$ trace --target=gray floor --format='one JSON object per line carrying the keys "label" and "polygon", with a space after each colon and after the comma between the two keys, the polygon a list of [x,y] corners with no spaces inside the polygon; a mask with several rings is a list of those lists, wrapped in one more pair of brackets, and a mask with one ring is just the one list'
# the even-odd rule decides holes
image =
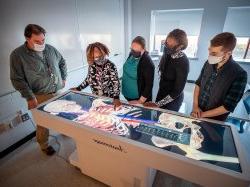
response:
{"label": "gray floor", "polygon": [[[0,187],[42,187],[46,186],[61,187],[67,186],[74,187],[82,186],[83,187],[87,186],[90,187],[101,187],[105,185],[81,173],[80,170],[69,164],[67,160],[68,156],[72,153],[75,147],[73,140],[65,136],[53,133],[52,135],[57,137],[58,142],[61,144],[59,153],[55,156],[49,157],[43,154],[39,149],[35,139],[33,139],[28,142],[7,156],[0,160]],[[161,187],[165,186],[172,187],[178,186],[183,187],[194,187],[198,186],[186,181],[177,178],[161,172],[158,172],[155,179],[153,187]],[[58,151],[59,147],[58,144],[52,136],[51,138],[51,143]]]}
{"label": "gray floor", "polygon": [[[50,157],[43,154],[39,149],[35,139],[33,139],[25,144],[21,147],[0,161],[0,167],[0,186],[12,187],[17,186],[42,186],[96,186],[106,186],[89,177],[85,176],[76,168],[69,164],[66,160],[70,153],[74,151],[75,145],[71,139],[61,135],[56,135],[61,145],[60,151],[58,155]],[[50,143],[58,150],[59,147],[53,138]]]}

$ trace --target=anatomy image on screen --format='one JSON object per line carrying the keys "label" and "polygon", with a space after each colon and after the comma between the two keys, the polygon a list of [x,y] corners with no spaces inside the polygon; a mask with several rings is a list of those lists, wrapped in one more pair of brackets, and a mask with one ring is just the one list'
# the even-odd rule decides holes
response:
{"label": "anatomy image on screen", "polygon": [[165,147],[171,145],[175,145],[179,147],[181,149],[186,152],[186,156],[193,159],[198,160],[208,160],[219,161],[235,163],[239,163],[239,162],[238,158],[232,157],[228,157],[216,155],[208,154],[202,152],[198,150],[197,149],[201,148],[204,137],[200,131],[201,127],[195,124],[194,121],[199,122],[198,120],[191,119],[179,116],[175,116],[170,114],[164,113],[162,113],[159,117],[159,124],[155,124],[157,125],[183,133],[184,132],[190,132],[191,129],[190,144],[188,145],[182,144],[176,141],[172,141],[167,139],[155,136],[152,136],[151,141],[152,139],[153,144],[158,147]]}
{"label": "anatomy image on screen", "polygon": [[[212,162],[217,165],[235,170],[236,171],[241,171],[230,128],[216,124],[202,121],[195,119],[178,115],[171,114],[166,112],[123,103],[119,108],[115,109],[112,102],[112,99],[106,98],[99,98],[95,96],[74,93],[70,93],[62,97],[54,100],[42,106],[42,110],[54,115],[76,122],[76,124],[92,127],[103,131],[128,138],[142,143],[147,144],[166,150],[177,153],[196,160],[201,160],[207,162]],[[226,139],[228,143],[223,146],[223,139]]]}

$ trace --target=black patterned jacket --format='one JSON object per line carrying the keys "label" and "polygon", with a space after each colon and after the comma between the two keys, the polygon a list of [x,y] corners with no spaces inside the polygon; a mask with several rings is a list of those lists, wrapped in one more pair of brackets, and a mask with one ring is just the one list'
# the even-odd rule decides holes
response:
{"label": "black patterned jacket", "polygon": [[80,91],[88,86],[90,86],[93,94],[100,96],[104,96],[116,99],[119,99],[120,91],[120,84],[118,76],[118,73],[115,64],[113,63],[109,60],[107,60],[104,64],[100,65],[94,63],[91,65],[89,65],[87,77],[86,78],[76,89]]}

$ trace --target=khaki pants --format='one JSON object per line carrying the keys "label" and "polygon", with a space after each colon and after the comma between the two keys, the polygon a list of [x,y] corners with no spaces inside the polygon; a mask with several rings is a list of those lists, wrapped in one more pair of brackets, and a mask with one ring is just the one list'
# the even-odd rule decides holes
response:
{"label": "khaki pants", "polygon": [[[46,128],[41,126],[37,125],[36,135],[37,141],[39,144],[42,150],[46,149],[48,146],[49,133],[49,129]],[[35,95],[36,99],[37,99],[38,103],[39,104],[48,100],[57,95],[55,94],[46,94],[42,95]]]}

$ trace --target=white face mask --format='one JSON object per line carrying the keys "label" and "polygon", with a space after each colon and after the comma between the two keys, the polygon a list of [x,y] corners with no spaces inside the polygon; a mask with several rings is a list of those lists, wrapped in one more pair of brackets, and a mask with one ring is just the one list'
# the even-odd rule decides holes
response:
{"label": "white face mask", "polygon": [[34,51],[41,52],[45,49],[45,43],[41,45],[37,44],[34,44]]}
{"label": "white face mask", "polygon": [[208,58],[209,65],[210,64],[217,64],[223,61],[223,56],[218,57],[216,56],[209,55]]}

